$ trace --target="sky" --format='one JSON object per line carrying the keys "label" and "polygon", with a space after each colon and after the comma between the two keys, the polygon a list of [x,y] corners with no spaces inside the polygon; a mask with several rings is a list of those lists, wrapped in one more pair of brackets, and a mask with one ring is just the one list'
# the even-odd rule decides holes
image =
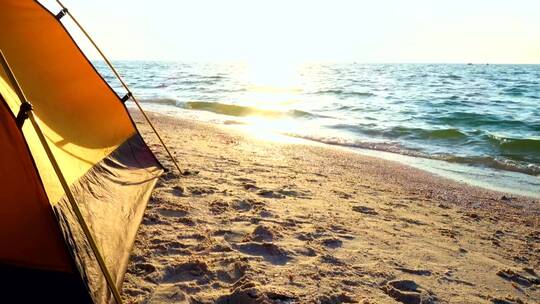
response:
{"label": "sky", "polygon": [[[540,63],[540,0],[326,0],[276,0],[268,1],[246,0],[92,0],[63,0],[63,2],[94,38],[111,59],[148,60],[210,61],[287,62],[354,62],[383,63],[406,62],[431,63]],[[52,0],[40,0],[55,12],[57,8]],[[82,41],[68,20],[63,20],[76,38]],[[97,58],[96,52],[88,51],[89,58]],[[85,50],[90,49],[81,42]]]}

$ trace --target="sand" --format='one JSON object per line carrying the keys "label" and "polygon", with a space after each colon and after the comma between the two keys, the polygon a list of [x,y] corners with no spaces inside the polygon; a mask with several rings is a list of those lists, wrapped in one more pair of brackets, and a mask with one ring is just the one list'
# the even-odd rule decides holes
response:
{"label": "sand", "polygon": [[134,117],[144,137],[163,164],[172,170],[162,176],[150,201],[137,237],[122,292],[126,303],[540,303],[540,205],[537,200],[484,190],[453,182],[401,164],[361,155],[342,149],[302,142],[283,142],[265,139],[233,128],[151,114],[184,171],[181,175],[173,170],[172,164],[138,114]]}

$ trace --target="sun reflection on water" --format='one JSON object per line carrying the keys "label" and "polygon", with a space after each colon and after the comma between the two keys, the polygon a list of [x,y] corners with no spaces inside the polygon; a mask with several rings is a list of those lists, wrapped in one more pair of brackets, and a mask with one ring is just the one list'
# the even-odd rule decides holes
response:
{"label": "sun reflection on water", "polygon": [[301,65],[296,63],[268,60],[260,60],[246,63],[237,74],[238,80],[247,84],[246,90],[241,94],[228,97],[233,102],[253,109],[253,114],[242,118],[242,128],[248,131],[258,138],[275,141],[286,142],[298,141],[282,135],[297,132],[300,127],[299,123],[294,119],[295,111],[301,103],[305,101],[303,84],[304,80],[301,71]]}

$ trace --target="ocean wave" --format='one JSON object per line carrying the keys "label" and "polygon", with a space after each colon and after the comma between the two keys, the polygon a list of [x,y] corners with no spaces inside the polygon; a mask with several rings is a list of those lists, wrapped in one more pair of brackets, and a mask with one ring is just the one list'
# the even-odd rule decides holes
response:
{"label": "ocean wave", "polygon": [[331,145],[354,148],[358,148],[374,150],[384,151],[418,157],[425,156],[422,152],[410,149],[410,150],[405,149],[404,147],[397,143],[391,142],[381,142],[359,141],[352,141],[341,138],[333,137],[322,137],[307,135],[300,135],[292,133],[288,133],[284,135],[317,142]]}
{"label": "ocean wave", "polygon": [[328,95],[337,95],[348,96],[365,97],[369,97],[376,96],[376,94],[369,92],[348,91],[344,90],[336,89],[330,89],[328,90],[321,90],[313,92],[313,94]]}
{"label": "ocean wave", "polygon": [[302,118],[320,117],[322,116],[299,110],[280,111],[276,110],[262,109],[256,107],[228,104],[216,102],[194,101],[190,101],[180,104],[180,105],[187,109],[206,111],[224,115],[241,117],[254,116],[261,116],[271,118],[293,117]]}
{"label": "ocean wave", "polygon": [[527,87],[521,86],[516,86],[503,90],[503,93],[510,96],[516,97],[520,97],[527,93]]}
{"label": "ocean wave", "polygon": [[417,150],[405,147],[397,142],[391,142],[350,141],[341,138],[327,137],[329,138],[322,137],[291,134],[286,135],[331,145],[346,147],[351,148],[356,148],[389,152],[404,155],[429,159],[440,160],[449,162],[504,170],[522,173],[536,176],[540,175],[540,165],[530,163],[522,161],[512,160],[504,158],[499,158],[491,156],[460,156],[445,154],[430,154]]}
{"label": "ocean wave", "polygon": [[170,98],[149,98],[145,99],[142,99],[141,102],[150,103],[161,104],[163,105],[178,106],[178,101],[174,99]]}
{"label": "ocean wave", "polygon": [[378,136],[384,138],[396,139],[401,138],[436,140],[448,140],[465,139],[469,136],[462,131],[453,128],[443,129],[433,129],[411,128],[401,126],[384,129],[377,129],[374,123],[359,125],[337,124],[330,127],[334,129],[338,129],[361,133],[365,135],[374,136]]}
{"label": "ocean wave", "polygon": [[515,127],[523,128],[521,127],[527,127],[527,123],[522,121],[507,119],[501,115],[497,115],[486,113],[455,112],[453,112],[443,116],[436,116],[430,115],[425,117],[438,124],[443,124],[455,126],[456,125],[471,127],[496,126]]}
{"label": "ocean wave", "polygon": [[329,118],[326,116],[315,114],[305,111],[294,109],[283,111],[257,108],[257,107],[237,105],[208,101],[193,101],[183,102],[170,98],[149,98],[147,99],[142,99],[141,102],[173,106],[191,110],[206,111],[219,114],[238,117],[259,116],[271,118],[283,118],[287,117],[298,118],[313,118],[317,117],[322,118]]}
{"label": "ocean wave", "polygon": [[538,165],[525,162],[506,159],[489,156],[445,156],[437,158],[449,162],[464,164],[487,167],[503,170],[517,172],[532,175],[540,175],[540,166]]}
{"label": "ocean wave", "polygon": [[438,140],[450,140],[463,139],[468,137],[467,135],[459,130],[454,128],[442,129],[431,129],[413,128],[403,127],[395,127],[388,130],[387,134],[394,138],[406,137],[419,139]]}
{"label": "ocean wave", "polygon": [[504,152],[514,155],[537,155],[540,160],[540,139],[524,138],[517,138],[505,137],[492,134],[488,134],[489,141],[498,148]]}
{"label": "ocean wave", "polygon": [[443,79],[460,80],[462,79],[462,77],[458,75],[452,74],[447,74],[445,75],[440,75],[439,77]]}
{"label": "ocean wave", "polygon": [[468,137],[466,134],[457,129],[451,128],[447,129],[426,130],[422,129],[419,133],[422,137],[430,139],[460,139]]}
{"label": "ocean wave", "polygon": [[217,78],[204,78],[202,79],[184,79],[178,80],[176,84],[185,85],[213,85],[217,83],[219,79]]}

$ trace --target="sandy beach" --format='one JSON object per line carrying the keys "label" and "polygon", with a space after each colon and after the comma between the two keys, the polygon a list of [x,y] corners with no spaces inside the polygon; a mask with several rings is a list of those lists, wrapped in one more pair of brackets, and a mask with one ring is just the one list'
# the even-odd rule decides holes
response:
{"label": "sandy beach", "polygon": [[[390,161],[364,156],[342,149],[300,142],[283,142],[265,139],[233,128],[150,114],[184,170],[181,174],[172,170],[162,176],[151,198],[139,231],[122,291],[126,303],[540,303],[540,205],[538,200],[479,189],[440,178],[419,170]],[[140,116],[135,114],[135,119],[144,138],[165,166],[172,169],[172,164]]]}

